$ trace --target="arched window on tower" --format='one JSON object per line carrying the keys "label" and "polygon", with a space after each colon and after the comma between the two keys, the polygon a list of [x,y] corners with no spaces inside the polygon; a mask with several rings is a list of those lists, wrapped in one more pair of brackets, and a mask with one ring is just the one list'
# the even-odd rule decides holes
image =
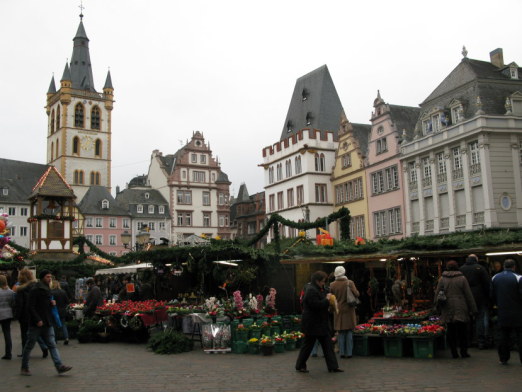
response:
{"label": "arched window on tower", "polygon": [[50,122],[50,132],[52,135],[55,131],[55,112],[53,108],[51,115]]}
{"label": "arched window on tower", "polygon": [[95,144],[95,156],[100,157],[102,153],[102,146],[101,141],[100,139],[96,139]]}
{"label": "arched window on tower", "polygon": [[325,157],[323,153],[320,154],[316,153],[315,156],[315,170],[318,171],[325,171]]}
{"label": "arched window on tower", "polygon": [[57,106],[56,119],[55,123],[56,127],[56,131],[58,131],[59,130],[61,125],[60,122],[60,107],[59,105]]}
{"label": "arched window on tower", "polygon": [[100,128],[100,110],[98,106],[94,106],[91,111],[91,129],[95,129],[99,130]]}
{"label": "arched window on tower", "polygon": [[84,184],[84,172],[80,170],[75,170],[74,172],[74,176],[73,180],[74,184]]}
{"label": "arched window on tower", "polygon": [[84,182],[84,171],[80,171],[80,182],[78,183],[83,184],[84,184],[85,180]]}
{"label": "arched window on tower", "polygon": [[80,103],[78,103],[75,107],[75,127],[84,127],[84,108],[82,104]]}
{"label": "arched window on tower", "polygon": [[79,137],[75,136],[73,139],[73,146],[72,150],[73,154],[79,154],[80,148],[80,142]]}
{"label": "arched window on tower", "polygon": [[56,143],[56,147],[55,156],[57,160],[59,156],[59,140],[57,140]]}
{"label": "arched window on tower", "polygon": [[54,142],[52,142],[51,145],[51,157],[50,161],[52,162],[54,159]]}
{"label": "arched window on tower", "polygon": [[100,173],[98,172],[91,172],[90,175],[90,184],[93,185],[100,185]]}

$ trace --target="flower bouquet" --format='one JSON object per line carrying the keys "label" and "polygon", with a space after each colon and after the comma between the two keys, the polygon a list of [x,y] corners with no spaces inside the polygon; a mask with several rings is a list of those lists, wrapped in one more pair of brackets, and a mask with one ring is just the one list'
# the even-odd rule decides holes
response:
{"label": "flower bouquet", "polygon": [[259,341],[261,341],[257,338],[252,338],[248,340],[248,347],[249,353],[254,354],[259,354],[260,350],[260,346]]}
{"label": "flower bouquet", "polygon": [[282,335],[282,336],[285,340],[285,349],[289,351],[292,350],[294,350],[296,347],[296,338],[294,334],[295,333],[287,333],[285,330]]}
{"label": "flower bouquet", "polygon": [[363,323],[365,324],[360,324],[355,326],[353,333],[356,334],[371,334],[372,332],[372,330],[373,324],[367,323]]}
{"label": "flower bouquet", "polygon": [[274,350],[274,343],[271,337],[269,336],[263,335],[259,341],[261,353],[266,356],[271,355],[273,354]]}
{"label": "flower bouquet", "polygon": [[281,330],[280,323],[278,320],[274,320],[272,319],[270,323],[270,324],[272,335],[277,335],[281,333]]}
{"label": "flower bouquet", "polygon": [[445,331],[444,327],[440,325],[434,324],[430,324],[432,325],[425,325],[421,327],[417,330],[417,335],[420,336],[433,337],[437,337],[443,335]]}
{"label": "flower bouquet", "polygon": [[304,334],[303,333],[299,331],[295,331],[293,334],[295,339],[295,344],[296,348],[300,348],[301,347],[304,336]]}
{"label": "flower bouquet", "polygon": [[281,353],[285,351],[285,345],[286,341],[285,338],[279,335],[275,335],[273,339],[274,341],[275,352],[277,353]]}

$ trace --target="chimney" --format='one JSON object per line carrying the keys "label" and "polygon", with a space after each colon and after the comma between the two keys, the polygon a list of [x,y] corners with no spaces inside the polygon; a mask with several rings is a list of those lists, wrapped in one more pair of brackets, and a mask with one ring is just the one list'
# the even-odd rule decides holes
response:
{"label": "chimney", "polygon": [[119,194],[120,192],[120,187],[118,186],[116,186],[116,194]]}
{"label": "chimney", "polygon": [[490,60],[492,64],[498,68],[504,68],[503,52],[502,48],[498,48],[490,52]]}

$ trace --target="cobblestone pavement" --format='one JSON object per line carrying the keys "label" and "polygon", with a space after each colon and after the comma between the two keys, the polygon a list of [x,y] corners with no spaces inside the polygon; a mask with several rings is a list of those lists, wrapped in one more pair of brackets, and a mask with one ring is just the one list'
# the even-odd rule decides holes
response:
{"label": "cobblestone pavement", "polygon": [[[297,351],[288,352],[267,357],[245,354],[207,354],[200,350],[198,344],[193,352],[174,355],[157,355],[146,350],[145,345],[121,343],[95,344],[80,344],[73,339],[67,347],[59,341],[59,349],[64,363],[73,366],[73,371],[58,377],[50,358],[42,360],[39,348],[35,346],[30,363],[32,377],[19,376],[21,359],[15,357],[12,361],[0,360],[0,390],[10,392],[31,390],[40,392],[129,391],[234,391],[257,392],[280,391],[326,391],[330,392],[343,391],[428,391],[432,392],[465,391],[520,391],[522,383],[522,367],[514,351],[509,366],[499,366],[495,350],[470,350],[471,358],[454,360],[448,357],[448,352],[438,351],[436,359],[386,358],[381,356],[359,357],[338,360],[345,373],[328,373],[323,358],[310,358],[308,362],[309,374],[296,373],[294,367]],[[17,333],[18,325],[13,323],[15,355],[20,351],[20,341]]]}

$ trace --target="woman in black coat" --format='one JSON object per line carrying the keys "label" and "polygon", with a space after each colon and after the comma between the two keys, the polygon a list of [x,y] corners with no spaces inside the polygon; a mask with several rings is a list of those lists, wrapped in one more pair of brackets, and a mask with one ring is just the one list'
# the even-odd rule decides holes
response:
{"label": "woman in black coat", "polygon": [[306,363],[311,353],[317,339],[320,343],[324,354],[327,367],[330,372],[343,372],[338,366],[337,359],[333,350],[330,334],[328,309],[330,305],[330,293],[326,293],[324,286],[328,276],[322,270],[312,273],[311,282],[304,295],[303,301],[302,330],[304,334],[304,341],[295,365],[296,371],[308,373]]}

